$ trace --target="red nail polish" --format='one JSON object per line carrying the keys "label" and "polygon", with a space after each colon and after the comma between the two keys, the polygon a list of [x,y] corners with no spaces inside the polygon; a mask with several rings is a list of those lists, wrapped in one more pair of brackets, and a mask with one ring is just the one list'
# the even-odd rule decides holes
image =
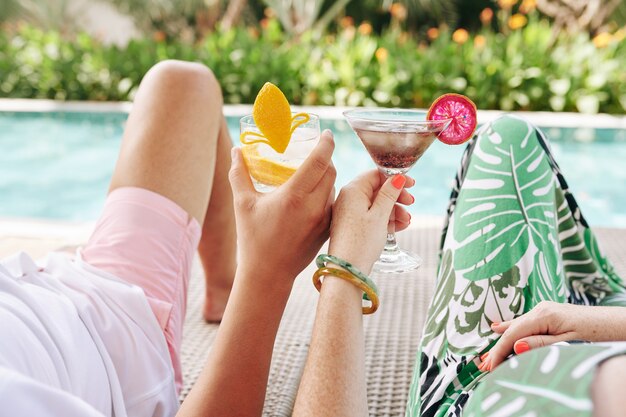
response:
{"label": "red nail polish", "polygon": [[530,350],[530,347],[528,343],[524,341],[520,342],[515,343],[514,348],[515,353],[518,354],[518,355]]}
{"label": "red nail polish", "polygon": [[500,325],[502,323],[498,322],[493,322],[491,325],[491,327],[496,327]]}
{"label": "red nail polish", "polygon": [[404,185],[406,182],[406,178],[402,175],[398,174],[393,177],[391,182],[393,186],[397,189],[402,189]]}

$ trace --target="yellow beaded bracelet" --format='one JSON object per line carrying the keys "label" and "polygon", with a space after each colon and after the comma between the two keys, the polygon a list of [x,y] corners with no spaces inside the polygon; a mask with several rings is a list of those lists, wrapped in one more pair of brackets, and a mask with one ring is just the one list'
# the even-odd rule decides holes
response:
{"label": "yellow beaded bracelet", "polygon": [[366,306],[362,308],[363,314],[372,314],[379,308],[379,298],[374,289],[367,285],[367,284],[350,272],[338,268],[322,267],[313,274],[313,283],[316,289],[320,292],[322,284],[321,277],[327,275],[331,275],[349,282],[361,289],[368,297],[371,302],[371,306]]}

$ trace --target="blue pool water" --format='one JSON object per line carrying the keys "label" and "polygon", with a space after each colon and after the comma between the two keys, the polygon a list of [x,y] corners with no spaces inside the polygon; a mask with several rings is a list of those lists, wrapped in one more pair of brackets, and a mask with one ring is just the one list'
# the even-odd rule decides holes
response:
{"label": "blue pool water", "polygon": [[[124,113],[0,113],[0,217],[31,217],[72,220],[95,220],[100,212],[118,151],[126,117]],[[567,129],[545,128],[546,133],[551,137],[554,153],[588,221],[593,225],[626,227],[626,131],[606,129]],[[417,202],[411,209],[412,214],[444,215],[452,180],[464,147],[452,147],[436,142],[410,172],[418,181],[413,190]],[[338,172],[337,187],[342,186],[357,174],[374,166],[358,139],[343,120],[330,120],[322,122],[322,128],[331,128],[336,134],[336,149],[334,160]],[[227,118],[233,138],[238,136],[238,118]]]}

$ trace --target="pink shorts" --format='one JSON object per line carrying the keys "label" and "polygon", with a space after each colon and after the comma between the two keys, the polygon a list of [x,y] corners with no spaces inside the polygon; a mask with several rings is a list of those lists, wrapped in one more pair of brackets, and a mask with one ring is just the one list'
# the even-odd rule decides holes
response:
{"label": "pink shorts", "polygon": [[126,281],[142,288],[155,315],[165,335],[174,370],[176,385],[179,391],[182,387],[182,373],[180,361],[180,352],[186,307],[188,282],[193,258],[201,236],[201,228],[198,222],[176,203],[161,195],[145,189],[133,187],[124,187],[113,190],[107,198],[102,215],[97,223],[94,231],[82,253],[83,259],[91,265],[108,272]]}

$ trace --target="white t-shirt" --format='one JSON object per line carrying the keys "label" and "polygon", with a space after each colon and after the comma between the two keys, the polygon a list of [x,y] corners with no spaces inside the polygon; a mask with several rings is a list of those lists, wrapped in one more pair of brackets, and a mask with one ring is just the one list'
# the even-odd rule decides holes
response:
{"label": "white t-shirt", "polygon": [[62,254],[51,254],[41,268],[27,254],[21,253],[0,263],[0,415],[16,417],[25,416],[170,416],[175,414],[178,408],[173,369],[164,336],[150,308],[142,290],[83,262],[78,254],[77,260],[72,261]]}

